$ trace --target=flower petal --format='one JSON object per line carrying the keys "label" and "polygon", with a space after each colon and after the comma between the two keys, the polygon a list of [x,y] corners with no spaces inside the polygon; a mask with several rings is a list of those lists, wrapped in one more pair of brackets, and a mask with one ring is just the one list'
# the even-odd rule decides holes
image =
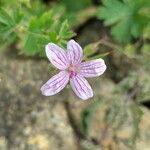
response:
{"label": "flower petal", "polygon": [[68,58],[71,63],[73,64],[77,64],[81,63],[83,56],[83,51],[79,44],[73,40],[70,40],[67,45],[68,54]]}
{"label": "flower petal", "polygon": [[65,71],[61,71],[61,72],[57,74],[47,81],[41,88],[42,94],[46,96],[50,96],[56,94],[62,90],[67,84],[69,80],[69,74]]}
{"label": "flower petal", "polygon": [[105,72],[106,68],[107,68],[103,59],[98,59],[94,60],[81,63],[81,67],[80,70],[81,68],[80,73],[85,77],[96,77],[101,75]]}
{"label": "flower petal", "polygon": [[61,70],[63,70],[67,68],[69,64],[69,60],[68,60],[66,52],[61,48],[55,44],[51,43],[50,43],[46,45],[46,54],[51,63],[57,68]]}
{"label": "flower petal", "polygon": [[70,84],[73,90],[76,94],[76,95],[80,97],[81,99],[86,100],[92,97],[93,97],[93,92],[91,87],[86,79],[80,75],[78,75],[74,76],[74,77],[70,79]]}

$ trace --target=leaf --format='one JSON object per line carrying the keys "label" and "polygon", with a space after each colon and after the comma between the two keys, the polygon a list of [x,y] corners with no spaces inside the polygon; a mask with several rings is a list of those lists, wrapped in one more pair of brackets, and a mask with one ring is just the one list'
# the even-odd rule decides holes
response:
{"label": "leaf", "polygon": [[25,49],[25,54],[31,56],[35,55],[37,52],[36,53],[37,49],[37,42],[36,38],[33,34],[29,34],[26,41],[24,49]]}
{"label": "leaf", "polygon": [[63,39],[68,39],[76,35],[75,34],[75,33],[71,31],[70,30],[69,25],[67,20],[65,20],[61,25],[59,33],[60,38]]}
{"label": "leaf", "polygon": [[15,22],[14,21],[11,17],[5,10],[1,9],[0,10],[0,23],[4,24],[8,26],[14,26]]}
{"label": "leaf", "polygon": [[131,24],[130,20],[125,20],[127,19],[124,20],[117,23],[119,24],[116,24],[116,25],[112,27],[111,33],[114,38],[118,41],[124,43],[126,43],[130,41],[131,40],[131,36],[130,31]]}
{"label": "leaf", "polygon": [[[45,56],[45,46],[48,42],[52,42],[57,44],[61,46],[65,46],[67,42],[71,37],[75,35],[75,33],[70,30],[70,27],[67,20],[65,19],[66,17],[64,14],[65,7],[61,5],[57,5],[53,8],[51,9],[47,7],[40,1],[35,1],[29,2],[29,0],[20,2],[21,6],[14,0],[14,2],[12,6],[11,7],[11,3],[7,3],[5,0],[2,4],[4,6],[8,8],[6,10],[0,9],[0,38],[2,42],[1,43],[5,42],[9,43],[6,45],[9,45],[11,40],[11,42],[16,44],[21,51],[20,53],[21,53],[28,56],[36,56],[34,55],[41,57]],[[34,7],[31,6],[33,5]],[[9,13],[6,12],[11,12]]]}
{"label": "leaf", "polygon": [[94,54],[97,52],[98,48],[98,47],[101,43],[101,41],[99,41],[94,43],[88,44],[88,45],[84,47],[84,58],[85,60],[89,60],[103,58],[109,54],[109,52],[104,53],[100,54]]}
{"label": "leaf", "polygon": [[51,26],[52,22],[52,11],[49,11],[44,13],[39,17],[34,17],[30,22],[29,27],[29,31],[36,32],[40,32],[44,31],[44,32]]}
{"label": "leaf", "polygon": [[2,39],[3,40],[10,44],[10,40],[12,43],[14,39],[15,42],[17,35],[17,33],[15,32],[17,28],[16,28],[18,24],[21,20],[23,16],[23,14],[21,14],[18,10],[18,9],[9,15],[6,11],[7,10],[4,10],[0,9],[0,35]]}
{"label": "leaf", "polygon": [[124,6],[124,5],[121,1],[115,0],[103,0],[103,6],[99,8],[97,16],[101,18],[101,19],[105,19],[104,21],[105,25],[111,25],[115,23],[123,17],[128,15],[128,13],[126,13],[128,8],[129,7]]}
{"label": "leaf", "polygon": [[24,46],[23,53],[28,56],[32,56],[36,55],[43,56],[41,57],[45,56],[45,48],[44,48],[45,46],[48,42],[48,37],[45,36],[41,34],[36,34],[31,32],[31,33],[29,32],[26,37],[25,45]]}
{"label": "leaf", "polygon": [[84,52],[85,58],[89,56],[95,52],[96,52],[100,43],[101,42],[97,42],[89,44],[84,47]]}
{"label": "leaf", "polygon": [[4,10],[0,9],[0,36],[1,36],[3,40],[10,39],[8,38],[11,33],[13,33],[15,27],[15,23],[12,17]]}
{"label": "leaf", "polygon": [[59,38],[59,37],[56,32],[52,31],[49,33],[49,35],[50,41],[54,43],[58,43],[60,39]]}
{"label": "leaf", "polygon": [[14,11],[13,16],[13,18],[16,24],[20,23],[23,18],[24,15],[22,11],[18,8]]}
{"label": "leaf", "polygon": [[116,40],[122,43],[126,43],[130,41],[132,37],[138,38],[142,33],[144,28],[144,25],[148,24],[149,19],[148,15],[143,13],[139,13],[141,9],[146,8],[149,3],[145,0],[122,0],[124,1],[116,0],[103,0],[103,6],[99,7],[97,14],[97,17],[104,20],[104,24],[108,26],[112,25],[111,26],[111,33],[115,40]]}
{"label": "leaf", "polygon": [[75,2],[68,0],[61,0],[62,2],[66,7],[69,12],[76,12],[82,9],[86,8],[92,4],[92,1],[90,0],[76,0]]}

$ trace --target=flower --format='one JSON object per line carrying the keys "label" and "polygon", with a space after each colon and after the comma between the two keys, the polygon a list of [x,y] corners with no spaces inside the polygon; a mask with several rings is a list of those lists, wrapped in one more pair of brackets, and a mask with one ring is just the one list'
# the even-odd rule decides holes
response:
{"label": "flower", "polygon": [[103,59],[98,59],[90,61],[84,62],[82,62],[83,56],[83,51],[79,44],[73,40],[70,40],[67,44],[67,51],[64,50],[60,47],[53,43],[50,43],[46,45],[46,55],[51,63],[58,69],[61,71],[48,80],[41,88],[42,94],[46,96],[51,96],[60,92],[68,83],[70,79],[70,84],[73,90],[77,96],[84,100],[86,100],[92,97],[93,97],[93,91],[87,80],[84,78],[96,77],[101,75],[105,72],[106,68],[106,66]]}

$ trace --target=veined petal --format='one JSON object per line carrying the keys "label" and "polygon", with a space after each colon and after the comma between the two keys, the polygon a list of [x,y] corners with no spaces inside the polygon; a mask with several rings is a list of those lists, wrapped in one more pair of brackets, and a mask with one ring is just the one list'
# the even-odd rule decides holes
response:
{"label": "veined petal", "polygon": [[50,96],[56,94],[62,90],[67,84],[69,80],[69,74],[65,71],[61,71],[61,72],[57,74],[47,81],[41,88],[42,94],[46,96]]}
{"label": "veined petal", "polygon": [[80,70],[81,68],[80,73],[85,77],[96,77],[101,75],[105,72],[106,68],[107,68],[103,59],[98,59],[94,60],[81,63],[81,67]]}
{"label": "veined petal", "polygon": [[77,64],[81,63],[83,56],[83,51],[79,44],[73,40],[70,40],[67,45],[68,54],[68,58],[71,63],[73,64]]}
{"label": "veined petal", "polygon": [[93,92],[91,87],[86,79],[80,75],[78,75],[74,76],[74,77],[70,79],[70,84],[73,90],[76,94],[77,96],[84,100],[86,100],[92,97],[93,97]]}
{"label": "veined petal", "polygon": [[46,54],[51,63],[57,68],[61,70],[63,70],[67,68],[69,64],[69,61],[67,57],[67,53],[60,47],[55,44],[51,43],[50,43],[46,45]]}

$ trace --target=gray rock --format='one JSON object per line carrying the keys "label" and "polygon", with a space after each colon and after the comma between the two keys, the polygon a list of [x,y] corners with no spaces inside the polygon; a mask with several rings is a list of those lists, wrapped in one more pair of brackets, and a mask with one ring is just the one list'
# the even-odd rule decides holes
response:
{"label": "gray rock", "polygon": [[73,150],[77,150],[76,145],[74,137],[73,131],[68,121],[68,118],[63,104],[64,92],[62,92],[56,96],[50,97],[46,97],[41,95],[40,88],[43,83],[47,81],[50,76],[50,72],[48,72],[48,61],[42,60],[18,59],[1,54],[0,57],[1,62],[0,65],[0,128],[0,150],[5,150],[4,146],[9,150],[59,150],[57,149],[66,150],[70,149]]}

